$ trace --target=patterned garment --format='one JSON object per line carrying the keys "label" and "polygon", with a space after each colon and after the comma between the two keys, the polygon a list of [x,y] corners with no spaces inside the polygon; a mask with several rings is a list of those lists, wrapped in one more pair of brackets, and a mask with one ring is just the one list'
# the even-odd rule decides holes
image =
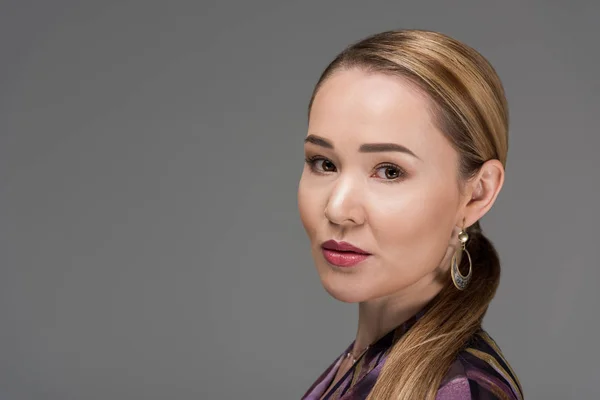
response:
{"label": "patterned garment", "polygon": [[[523,395],[521,386],[516,375],[503,356],[499,347],[484,329],[480,329],[472,338],[466,348],[460,352],[442,381],[435,400],[523,400]],[[370,348],[365,353],[334,387],[329,390],[323,400],[359,400],[366,399],[377,379],[392,345],[425,313],[425,308],[379,340]],[[319,400],[334,378],[339,367],[345,356],[353,347],[353,341],[333,364],[318,378],[304,395],[302,400]]]}

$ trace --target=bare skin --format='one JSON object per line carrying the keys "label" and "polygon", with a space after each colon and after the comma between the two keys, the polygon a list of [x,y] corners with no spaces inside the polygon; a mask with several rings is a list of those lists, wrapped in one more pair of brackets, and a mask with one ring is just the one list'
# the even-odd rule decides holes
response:
{"label": "bare skin", "polygon": [[[298,202],[301,219],[311,243],[311,251],[323,286],[329,294],[340,301],[358,303],[358,326],[354,349],[357,354],[416,313],[442,289],[441,276],[448,274],[452,255],[459,244],[457,236],[461,228],[470,226],[487,213],[494,203],[504,182],[504,168],[498,160],[486,161],[476,176],[467,181],[458,179],[458,153],[434,124],[429,111],[429,100],[418,90],[402,78],[353,69],[337,72],[324,83],[313,102],[305,147],[305,156],[313,159],[305,164],[298,188]],[[351,268],[338,267],[326,262],[320,244],[329,239],[348,242],[372,254],[368,259]],[[362,144],[389,143],[403,146],[409,151],[358,151]],[[332,385],[352,366],[349,359],[341,365]]]}

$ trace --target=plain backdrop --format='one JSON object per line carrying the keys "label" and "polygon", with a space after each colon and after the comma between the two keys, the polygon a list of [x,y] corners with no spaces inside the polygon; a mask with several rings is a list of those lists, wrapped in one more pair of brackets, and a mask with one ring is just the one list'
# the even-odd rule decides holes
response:
{"label": "plain backdrop", "polygon": [[326,294],[317,276],[297,210],[296,191],[303,164],[302,140],[306,134],[306,109],[312,88],[325,66],[343,47],[372,33],[399,28],[431,29],[446,33],[473,46],[492,62],[504,82],[511,111],[510,145],[505,185],[492,211],[482,219],[482,227],[498,248],[503,264],[502,282],[484,323],[520,377],[527,399],[600,399],[599,293],[600,263],[598,259],[600,215],[599,139],[599,2],[593,1],[173,1],[55,1],[1,0],[0,5],[0,255],[0,399],[100,400],[116,399],[297,399],[355,336],[357,305],[340,303]]}

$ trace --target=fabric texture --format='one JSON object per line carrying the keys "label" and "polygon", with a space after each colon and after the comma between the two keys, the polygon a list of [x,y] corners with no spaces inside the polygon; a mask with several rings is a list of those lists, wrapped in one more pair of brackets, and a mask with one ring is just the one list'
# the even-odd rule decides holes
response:
{"label": "fabric texture", "polygon": [[[436,400],[523,400],[523,395],[521,386],[516,375],[506,360],[497,344],[482,327],[464,347],[450,367],[439,387]],[[327,393],[323,400],[358,400],[365,399],[373,388],[393,344],[403,336],[427,311],[423,309],[380,339],[365,352],[361,357]],[[353,348],[354,341],[346,349],[318,378],[303,396],[302,400],[319,400],[333,380],[342,361],[347,353]]]}

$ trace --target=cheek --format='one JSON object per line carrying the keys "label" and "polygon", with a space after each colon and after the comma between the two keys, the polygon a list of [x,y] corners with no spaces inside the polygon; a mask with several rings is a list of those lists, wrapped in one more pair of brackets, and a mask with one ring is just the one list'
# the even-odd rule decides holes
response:
{"label": "cheek", "polygon": [[303,173],[303,175],[300,180],[298,187],[297,199],[300,218],[304,228],[309,236],[310,239],[313,239],[316,232],[319,219],[319,215],[321,215],[323,211],[320,205],[320,197],[316,191],[312,190],[310,185]]}
{"label": "cheek", "polygon": [[430,185],[408,188],[396,197],[386,196],[380,196],[378,201],[371,201],[370,223],[383,257],[394,269],[401,269],[404,276],[417,276],[427,273],[437,267],[448,246],[454,222],[458,201],[458,191],[449,185]]}

